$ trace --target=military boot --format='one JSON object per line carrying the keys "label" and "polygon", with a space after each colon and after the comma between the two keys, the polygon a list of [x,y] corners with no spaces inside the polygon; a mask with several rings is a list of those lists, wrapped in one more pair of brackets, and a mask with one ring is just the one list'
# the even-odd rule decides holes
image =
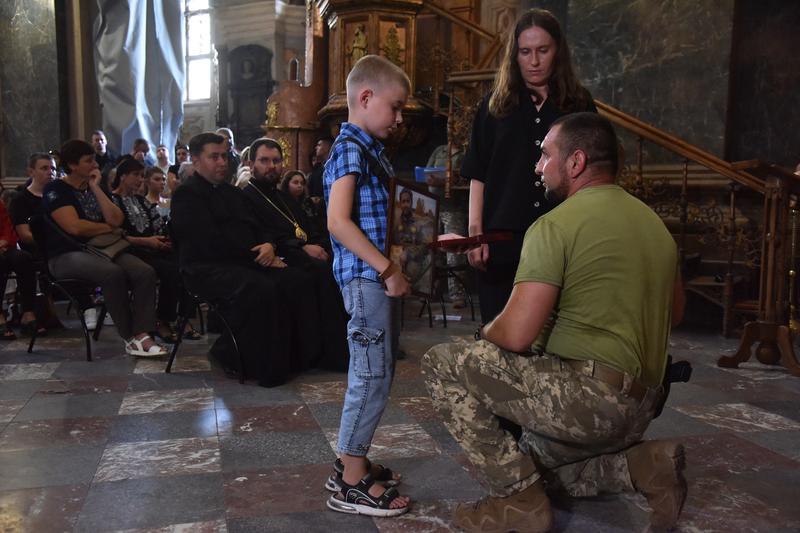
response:
{"label": "military boot", "polygon": [[645,495],[652,510],[651,517],[651,525],[654,530],[668,530],[675,527],[687,495],[687,484],[682,472],[685,466],[685,453],[683,445],[674,442],[662,441],[648,441],[635,445],[626,451],[626,455],[631,479],[636,490]]}
{"label": "military boot", "polygon": [[520,492],[507,497],[486,497],[473,504],[462,504],[456,509],[453,520],[455,525],[468,532],[493,533],[504,533],[513,531],[520,533],[539,533],[548,531],[552,527],[553,517],[549,500],[544,490],[542,479]]}

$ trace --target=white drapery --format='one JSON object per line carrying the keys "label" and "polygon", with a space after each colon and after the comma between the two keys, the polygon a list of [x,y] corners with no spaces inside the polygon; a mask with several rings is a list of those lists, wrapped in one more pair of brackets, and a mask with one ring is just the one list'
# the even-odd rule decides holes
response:
{"label": "white drapery", "polygon": [[158,144],[165,144],[172,152],[183,120],[184,56],[184,25],[182,0],[98,0],[98,15],[94,23],[94,56],[104,128],[110,146],[124,154],[130,152],[134,139],[142,137],[152,144],[151,156]]}

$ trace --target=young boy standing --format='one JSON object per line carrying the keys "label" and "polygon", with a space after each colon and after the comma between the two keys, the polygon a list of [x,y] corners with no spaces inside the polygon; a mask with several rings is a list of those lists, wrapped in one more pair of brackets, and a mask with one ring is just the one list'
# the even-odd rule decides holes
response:
{"label": "young boy standing", "polygon": [[349,315],[348,332],[350,359],[347,390],[344,402],[337,447],[340,456],[326,485],[328,489],[337,492],[328,499],[328,506],[335,511],[376,516],[396,516],[408,510],[409,498],[400,495],[394,487],[400,480],[399,476],[380,465],[371,465],[366,456],[388,398],[394,372],[393,333],[393,313],[397,312],[396,299],[410,292],[410,285],[399,267],[383,255],[388,221],[388,177],[394,173],[383,153],[384,147],[381,141],[389,137],[402,121],[401,113],[410,91],[410,81],[404,71],[381,56],[369,55],[356,62],[347,79],[348,122],[343,123],[325,166],[324,189],[328,210],[328,223],[334,252],[333,271]]}

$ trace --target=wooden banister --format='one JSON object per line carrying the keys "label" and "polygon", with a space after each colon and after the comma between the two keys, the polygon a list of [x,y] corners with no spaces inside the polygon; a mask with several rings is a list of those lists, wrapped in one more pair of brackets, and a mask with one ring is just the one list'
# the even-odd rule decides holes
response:
{"label": "wooden banister", "polygon": [[679,138],[669,134],[615,108],[596,99],[594,102],[600,113],[614,123],[645,139],[706,167],[726,177],[758,192],[764,194],[766,190],[765,182],[760,178],[743,170],[735,169],[733,165]]}
{"label": "wooden banister", "polygon": [[432,0],[423,0],[423,6],[437,15],[448,20],[449,20],[455,24],[464,28],[487,40],[494,40],[498,37],[493,33],[485,29],[479,25],[469,20],[462,18],[439,6]]}

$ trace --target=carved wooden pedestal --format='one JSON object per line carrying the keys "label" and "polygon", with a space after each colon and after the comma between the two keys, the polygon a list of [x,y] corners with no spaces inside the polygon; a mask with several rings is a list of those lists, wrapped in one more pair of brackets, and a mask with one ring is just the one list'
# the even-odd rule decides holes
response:
{"label": "carved wooden pedestal", "polygon": [[791,175],[776,175],[773,170],[765,181],[764,218],[764,237],[761,256],[761,279],[759,295],[759,320],[746,323],[738,351],[734,356],[721,356],[717,362],[718,366],[728,368],[737,368],[739,364],[750,359],[753,343],[759,343],[756,353],[757,360],[765,364],[780,364],[789,370],[792,375],[800,377],[800,366],[794,354],[791,336],[786,315],[787,301],[785,274],[791,269],[787,255],[788,221],[790,193],[796,193]]}
{"label": "carved wooden pedestal", "polygon": [[732,356],[721,356],[717,362],[718,366],[726,368],[737,368],[740,363],[748,361],[752,354],[752,345],[758,341],[759,345],[756,350],[756,358],[763,364],[780,364],[788,369],[792,375],[800,377],[800,366],[794,353],[790,332],[788,326],[758,321],[746,323],[738,351]]}

